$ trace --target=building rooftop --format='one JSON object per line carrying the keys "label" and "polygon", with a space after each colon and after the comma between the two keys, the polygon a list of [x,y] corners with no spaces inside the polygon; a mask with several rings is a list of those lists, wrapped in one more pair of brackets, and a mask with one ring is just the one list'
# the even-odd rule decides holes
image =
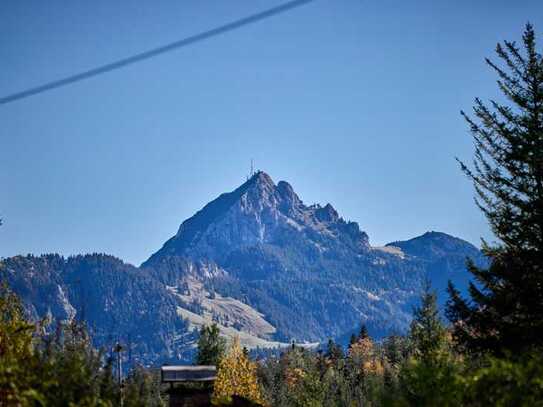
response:
{"label": "building rooftop", "polygon": [[162,382],[197,382],[214,381],[216,378],[217,371],[215,366],[207,366],[203,365],[195,366],[179,366],[161,366],[161,374]]}

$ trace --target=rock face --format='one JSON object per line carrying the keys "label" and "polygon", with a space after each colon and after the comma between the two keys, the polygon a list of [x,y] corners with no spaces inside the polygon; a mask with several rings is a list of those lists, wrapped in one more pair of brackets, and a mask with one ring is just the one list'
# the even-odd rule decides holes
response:
{"label": "rock face", "polygon": [[223,263],[232,252],[245,248],[266,245],[272,245],[284,248],[290,246],[292,239],[303,239],[320,251],[332,250],[341,246],[359,252],[369,251],[368,236],[360,231],[357,223],[344,221],[329,203],[324,207],[317,206],[305,206],[288,183],[283,180],[276,186],[267,173],[259,172],[233,192],[222,195],[207,205],[195,215],[182,223],[176,235],[166,242],[162,249],[151,256],[144,266],[152,266],[166,256],[178,256],[196,259],[204,258]]}
{"label": "rock face", "polygon": [[478,249],[463,240],[441,233],[431,232],[405,242],[395,242],[380,248],[371,246],[366,233],[361,231],[357,223],[343,220],[331,204],[306,206],[287,182],[274,183],[266,173],[258,172],[236,190],[223,194],[181,224],[177,233],[138,268],[106,255],[77,256],[66,259],[57,255],[18,257],[3,260],[1,264],[8,272],[8,282],[22,297],[31,315],[37,318],[47,314],[59,319],[84,318],[93,329],[95,343],[106,346],[119,339],[133,344],[132,354],[135,359],[146,363],[190,358],[196,336],[194,330],[206,323],[217,322],[225,336],[238,335],[247,347],[283,346],[293,340],[306,343],[345,337],[365,322],[371,334],[378,336],[405,330],[410,322],[412,305],[417,299],[425,279],[429,278],[438,290],[442,301],[447,280],[451,279],[462,287],[467,285],[466,256],[480,264],[485,262]]}

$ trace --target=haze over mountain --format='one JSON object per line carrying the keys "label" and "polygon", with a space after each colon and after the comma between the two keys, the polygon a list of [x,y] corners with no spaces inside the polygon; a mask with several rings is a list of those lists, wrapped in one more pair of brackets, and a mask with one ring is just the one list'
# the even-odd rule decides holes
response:
{"label": "haze over mountain", "polygon": [[467,284],[466,256],[481,264],[484,259],[477,248],[463,240],[438,232],[431,232],[407,241],[391,243],[383,247],[371,247],[367,234],[356,223],[344,220],[330,204],[306,206],[290,185],[283,180],[275,184],[268,174],[258,172],[233,192],[223,194],[181,224],[177,233],[138,268],[106,255],[91,255],[63,258],[57,255],[15,257],[3,260],[2,268],[7,270],[8,282],[22,298],[34,319],[48,314],[57,319],[82,318],[89,322],[97,345],[109,345],[119,339],[131,345],[131,357],[147,363],[173,359],[189,359],[196,335],[194,330],[205,323],[216,321],[225,335],[239,335],[243,344],[251,348],[281,346],[293,341],[309,343],[344,337],[364,323],[374,336],[404,331],[410,322],[412,305],[417,299],[426,278],[430,279],[444,301],[444,286],[450,278],[462,288]]}

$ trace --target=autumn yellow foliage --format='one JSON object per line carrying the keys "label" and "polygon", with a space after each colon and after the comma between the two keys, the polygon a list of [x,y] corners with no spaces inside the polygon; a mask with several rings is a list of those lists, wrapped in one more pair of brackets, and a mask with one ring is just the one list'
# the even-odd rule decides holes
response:
{"label": "autumn yellow foliage", "polygon": [[361,338],[351,345],[349,349],[349,353],[351,357],[370,358],[374,356],[374,344],[370,338]]}
{"label": "autumn yellow foliage", "polygon": [[250,360],[243,350],[240,345],[239,339],[235,338],[227,353],[220,361],[214,386],[213,401],[221,401],[226,400],[235,395],[245,398],[259,404],[264,405],[263,399],[258,381],[256,372],[257,368],[256,364]]}
{"label": "autumn yellow foliage", "polygon": [[293,388],[297,386],[304,378],[307,374],[300,368],[295,367],[297,368],[287,368],[285,372],[285,381],[287,385],[289,388]]}
{"label": "autumn yellow foliage", "polygon": [[367,374],[371,374],[382,375],[384,372],[384,368],[382,362],[377,354],[376,354],[374,345],[371,339],[369,338],[362,338],[352,344],[349,350],[349,354],[351,358],[359,363],[362,371]]}

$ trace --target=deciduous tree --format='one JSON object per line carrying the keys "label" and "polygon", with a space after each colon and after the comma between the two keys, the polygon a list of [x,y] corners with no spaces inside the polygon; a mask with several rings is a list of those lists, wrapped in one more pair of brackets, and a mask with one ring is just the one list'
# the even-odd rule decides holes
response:
{"label": "deciduous tree", "polygon": [[238,338],[235,338],[228,351],[220,361],[214,388],[213,396],[214,400],[221,401],[229,398],[233,396],[239,396],[256,403],[263,404],[263,400],[260,387],[257,378],[257,368],[255,363],[251,361],[243,351]]}

